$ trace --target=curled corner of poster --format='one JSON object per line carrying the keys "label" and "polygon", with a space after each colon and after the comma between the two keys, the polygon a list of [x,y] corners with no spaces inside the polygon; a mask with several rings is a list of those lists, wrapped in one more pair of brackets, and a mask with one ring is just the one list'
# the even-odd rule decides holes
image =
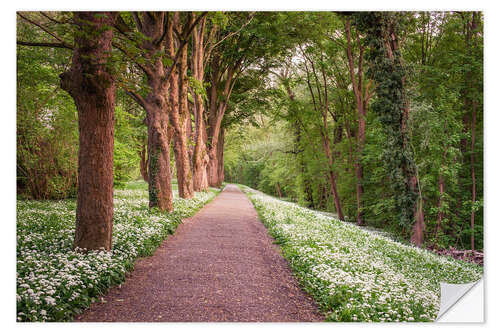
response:
{"label": "curled corner of poster", "polygon": [[438,322],[463,323],[480,323],[484,322],[484,283],[482,278],[480,280],[472,283],[464,284],[453,284],[441,283],[441,293],[440,310],[436,320]]}

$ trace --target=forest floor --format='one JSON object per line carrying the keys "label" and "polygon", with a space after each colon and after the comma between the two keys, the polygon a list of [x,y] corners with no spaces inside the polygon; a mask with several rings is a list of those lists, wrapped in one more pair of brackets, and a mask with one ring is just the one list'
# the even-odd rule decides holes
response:
{"label": "forest floor", "polygon": [[282,255],[287,259],[294,274],[301,285],[314,299],[319,306],[327,321],[397,321],[432,321],[436,319],[440,304],[440,282],[456,284],[478,281],[482,277],[483,268],[473,263],[457,260],[448,256],[441,256],[426,250],[398,242],[377,231],[364,229],[352,224],[341,221],[324,213],[302,207],[294,203],[282,201],[240,184],[241,189],[248,195],[269,233],[280,246]]}
{"label": "forest floor", "polygon": [[142,321],[205,322],[210,321],[265,322],[318,321],[324,320],[313,300],[303,292],[293,276],[289,266],[258,217],[257,213],[248,198],[234,185],[228,185],[218,197],[192,217],[184,220],[173,235],[158,248],[153,256],[140,259],[136,262],[134,270],[122,285],[112,288],[99,302],[92,304],[88,310],[76,317],[76,321]]}
{"label": "forest floor", "polygon": [[177,185],[173,184],[174,210],[168,214],[149,207],[147,184],[140,180],[127,183],[114,190],[113,245],[111,251],[90,251],[86,253],[73,251],[73,243],[75,228],[76,199],[72,198],[64,200],[38,200],[18,199],[16,213],[16,250],[16,283],[17,322],[56,321],[71,321],[78,314],[100,298],[110,287],[123,283],[128,271],[132,270],[137,259],[142,257],[151,256],[162,242],[174,232],[182,220],[194,215],[201,208],[217,196],[220,190],[212,188],[205,192],[196,192],[192,199],[178,198]]}

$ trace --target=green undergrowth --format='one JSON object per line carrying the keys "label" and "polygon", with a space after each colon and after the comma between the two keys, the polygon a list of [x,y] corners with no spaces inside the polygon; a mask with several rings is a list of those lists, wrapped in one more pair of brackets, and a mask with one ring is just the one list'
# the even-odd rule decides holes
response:
{"label": "green undergrowth", "polygon": [[162,213],[155,209],[149,209],[147,185],[144,181],[134,181],[126,184],[123,188],[114,190],[113,244],[112,251],[91,251],[85,254],[72,251],[75,226],[76,200],[45,201],[17,200],[17,321],[68,321],[87,307],[110,287],[122,283],[128,271],[132,270],[136,259],[140,257],[152,255],[161,242],[176,230],[182,219],[191,216],[216,196],[219,190],[211,189],[206,192],[197,192],[193,199],[183,199],[178,197],[174,186],[174,211],[170,213]]}
{"label": "green undergrowth", "polygon": [[356,226],[295,204],[279,200],[247,187],[239,185],[253,203],[262,221],[281,248],[283,256],[287,259],[300,284],[315,300],[328,321],[373,321],[377,322],[394,321],[434,321],[438,313],[440,301],[440,282],[453,283],[466,283],[479,280],[484,272],[481,266],[457,260],[447,256],[439,256],[431,252],[395,241],[377,232],[362,229]]}

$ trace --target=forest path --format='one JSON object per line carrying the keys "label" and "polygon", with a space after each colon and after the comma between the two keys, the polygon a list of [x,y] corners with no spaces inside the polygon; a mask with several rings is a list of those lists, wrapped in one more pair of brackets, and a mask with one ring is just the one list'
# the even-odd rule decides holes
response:
{"label": "forest path", "polygon": [[214,200],[203,208],[194,216],[184,220],[175,233],[162,243],[153,256],[138,260],[132,273],[121,286],[112,288],[104,297],[104,302],[95,303],[87,310],[77,317],[75,321],[85,321],[196,322],[226,321],[231,322],[269,322],[320,321],[324,320],[311,298],[301,290],[284,258],[279,253],[279,247],[274,244],[248,198],[234,185],[228,185]]}

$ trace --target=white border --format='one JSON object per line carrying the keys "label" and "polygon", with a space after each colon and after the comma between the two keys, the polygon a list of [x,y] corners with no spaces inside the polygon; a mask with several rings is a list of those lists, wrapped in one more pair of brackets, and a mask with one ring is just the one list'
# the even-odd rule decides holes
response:
{"label": "white border", "polygon": [[[153,332],[196,330],[219,332],[249,331],[259,330],[274,331],[283,329],[300,332],[311,330],[322,332],[330,332],[340,329],[354,330],[362,329],[379,332],[407,330],[414,331],[451,329],[454,333],[463,331],[469,333],[481,329],[488,329],[498,322],[498,302],[493,295],[500,295],[498,284],[492,282],[498,274],[498,237],[500,237],[497,206],[500,185],[497,169],[499,121],[498,85],[498,61],[499,57],[498,42],[500,16],[493,1],[449,1],[423,0],[407,3],[400,1],[328,1],[314,0],[300,1],[275,1],[257,0],[250,2],[239,2],[234,0],[192,1],[137,1],[123,0],[115,3],[92,0],[82,2],[46,0],[48,1],[6,1],[2,3],[1,18],[4,49],[0,54],[3,69],[1,77],[2,87],[2,119],[0,123],[2,163],[0,163],[2,182],[1,190],[2,226],[1,238],[2,250],[2,272],[1,277],[2,299],[0,312],[4,329],[16,331],[34,330],[39,331],[61,331],[74,330],[84,332],[97,329],[128,331],[143,329]],[[16,69],[15,56],[15,11],[20,10],[51,10],[145,10],[149,9],[166,10],[194,10],[198,9],[221,10],[423,10],[483,10],[485,14],[485,113],[484,117],[485,127],[485,171],[484,175],[485,199],[485,290],[485,325],[443,324],[335,324],[331,323],[321,324],[157,324],[138,323],[130,324],[15,324],[15,317],[15,141],[15,88]]]}

